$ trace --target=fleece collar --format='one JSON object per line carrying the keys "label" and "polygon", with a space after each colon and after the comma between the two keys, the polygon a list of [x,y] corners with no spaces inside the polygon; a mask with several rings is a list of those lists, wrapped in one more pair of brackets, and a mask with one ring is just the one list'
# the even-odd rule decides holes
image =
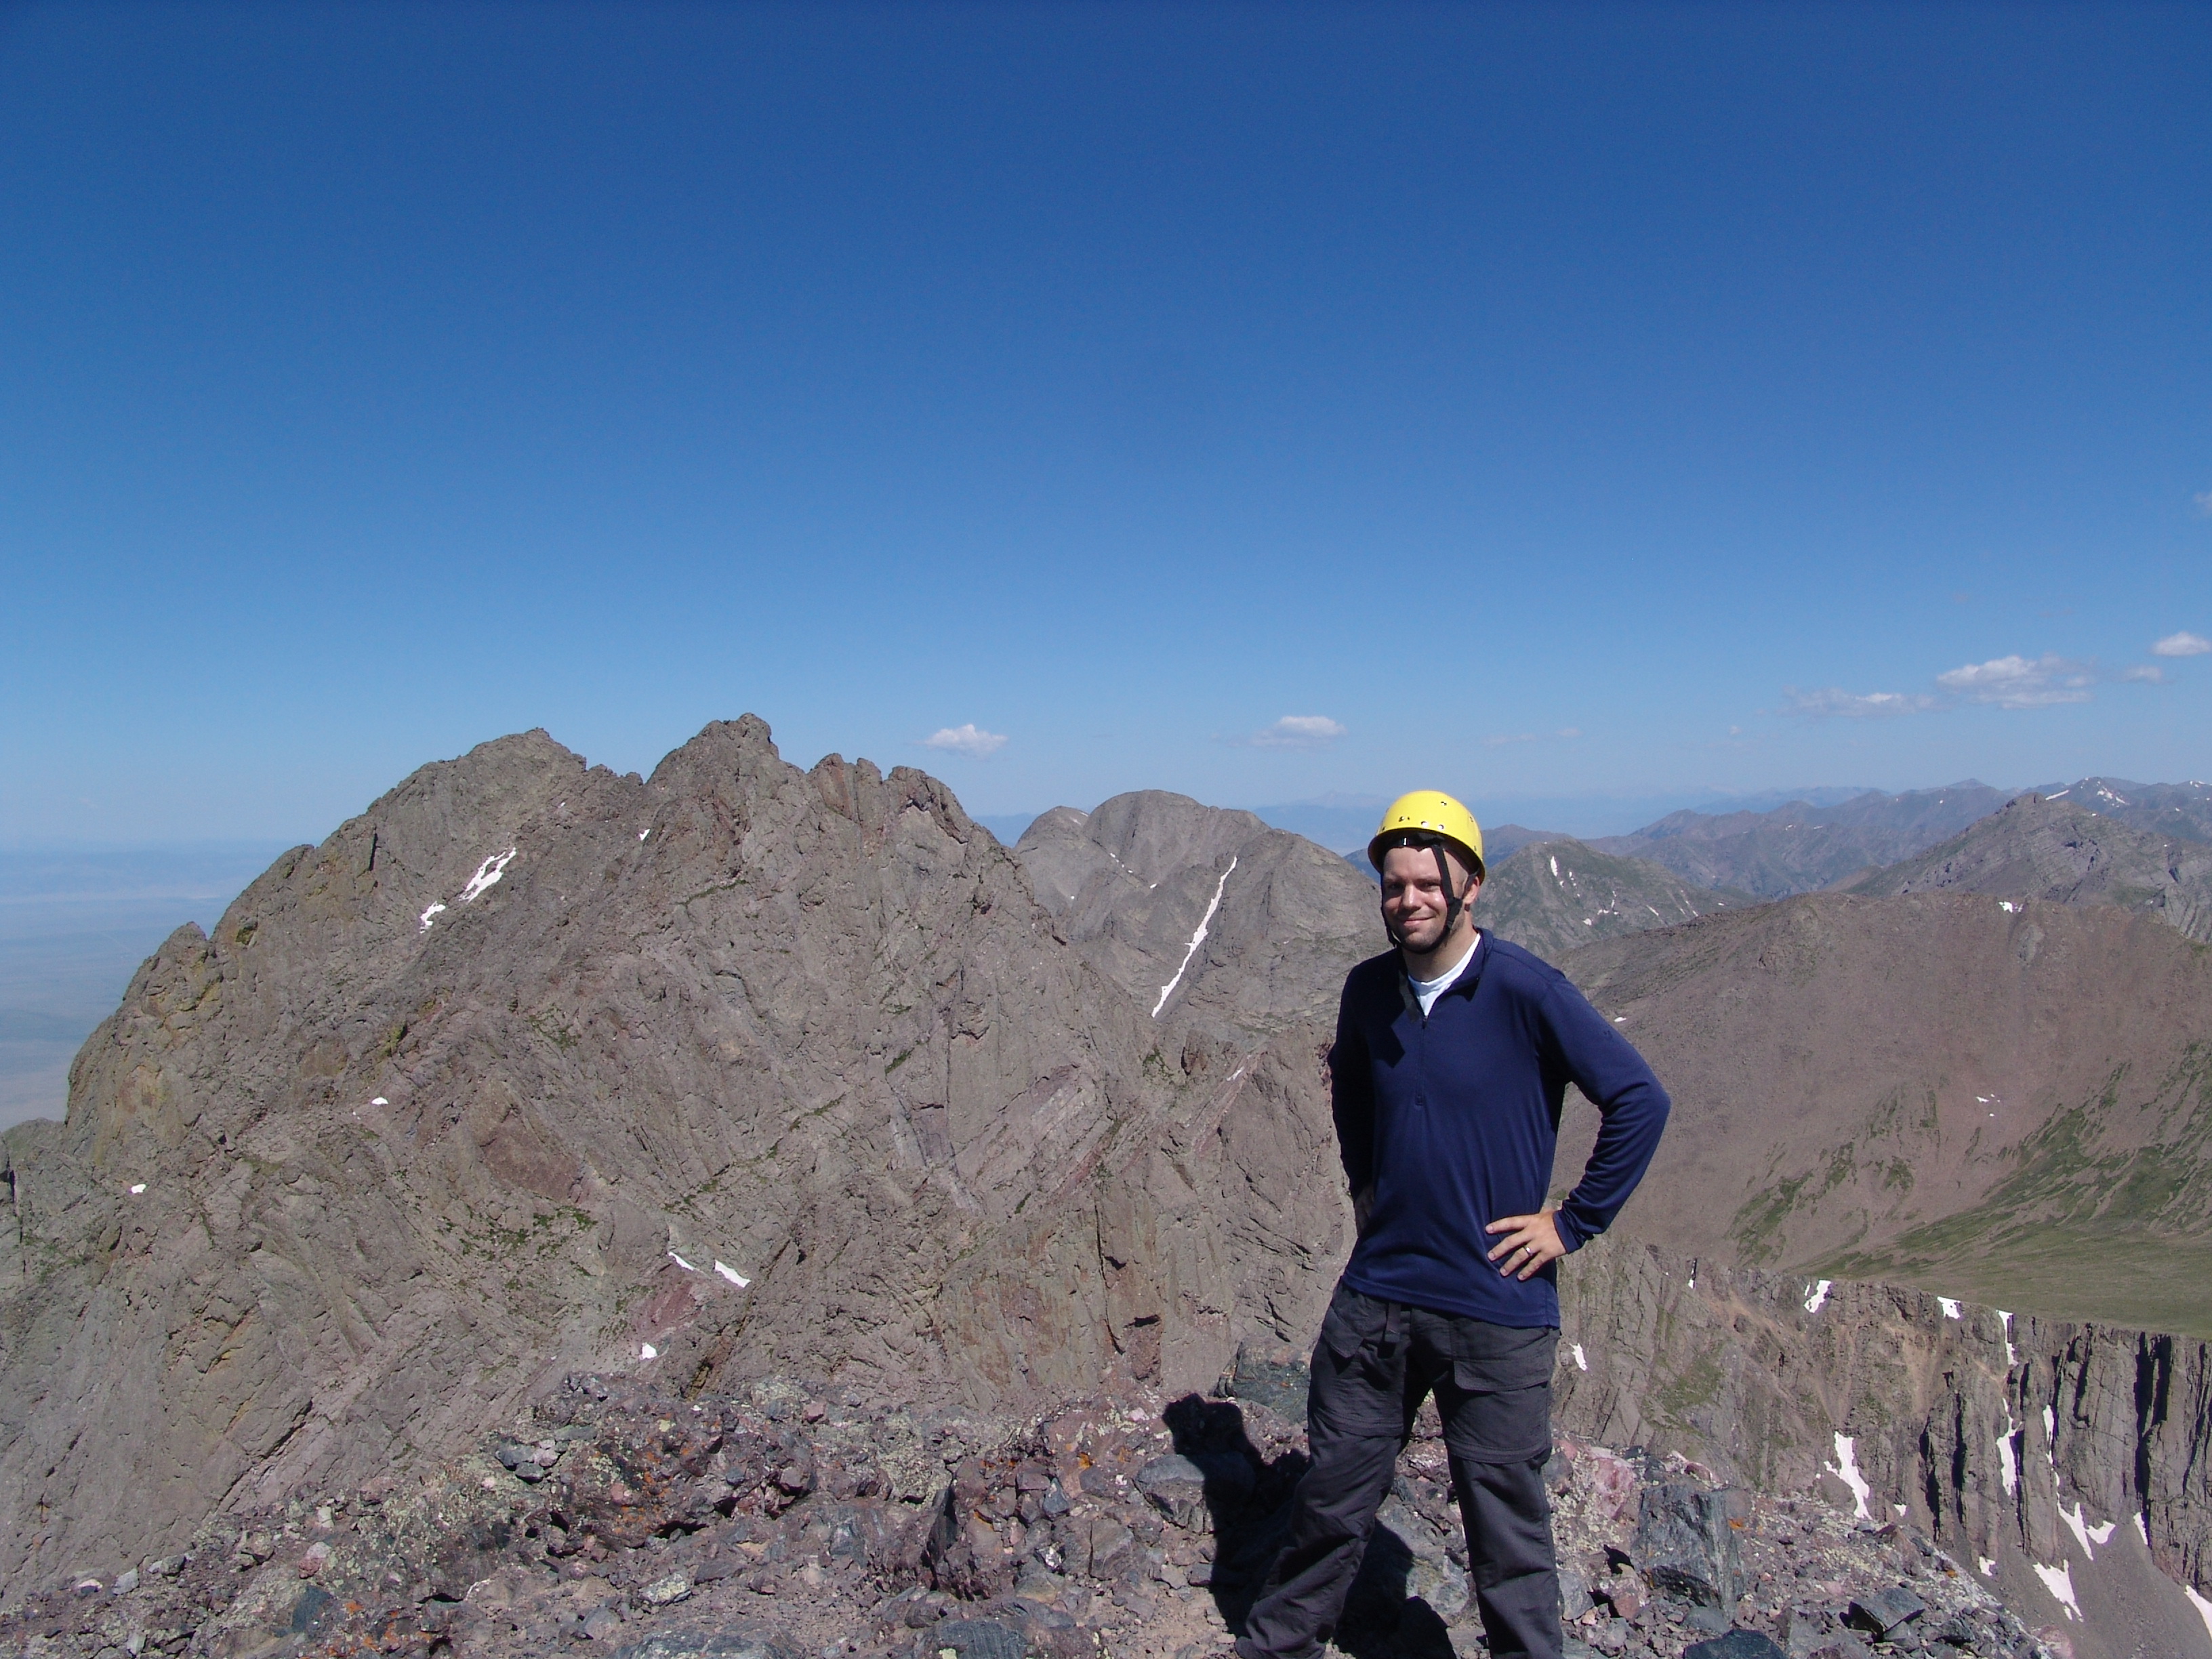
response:
{"label": "fleece collar", "polygon": [[[1472,959],[1460,975],[1438,995],[1437,1001],[1455,994],[1472,995],[1494,951],[1492,939],[1486,928],[1476,927],[1477,941],[1472,951]],[[1403,1007],[1418,1020],[1425,1019],[1401,950],[1397,953],[1397,983]]]}

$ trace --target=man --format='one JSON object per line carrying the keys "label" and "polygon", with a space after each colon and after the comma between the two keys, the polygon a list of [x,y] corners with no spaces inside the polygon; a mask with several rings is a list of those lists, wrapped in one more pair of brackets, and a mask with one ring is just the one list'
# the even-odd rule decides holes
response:
{"label": "man", "polygon": [[[1478,1605],[1492,1655],[1559,1657],[1563,1637],[1549,1509],[1541,1472],[1550,1453],[1550,1382],[1559,1330],[1555,1262],[1608,1225],[1649,1165],[1668,1112],[1668,1097],[1636,1051],[1554,968],[1474,927],[1470,912],[1485,874],[1480,826],[1459,802],[1437,792],[1415,792],[1392,804],[1368,850],[1382,881],[1382,915],[1395,949],[1352,969],[1344,988],[1331,1066],[1334,1113],[1358,1223],[1358,1239],[1328,1310],[1312,1361],[1308,1420],[1312,1463],[1296,1492],[1289,1537],[1236,1645],[1241,1659],[1308,1659],[1332,1635],[1420,1402],[1437,1395]],[[1564,1090],[1571,1080],[1601,1110],[1602,1127],[1583,1178],[1555,1212],[1544,1209]]]}

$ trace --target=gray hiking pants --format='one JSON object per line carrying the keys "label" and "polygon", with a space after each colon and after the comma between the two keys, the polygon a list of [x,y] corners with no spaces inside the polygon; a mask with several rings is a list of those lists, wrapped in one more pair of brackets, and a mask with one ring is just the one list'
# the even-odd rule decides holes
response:
{"label": "gray hiking pants", "polygon": [[1309,1400],[1310,1467],[1295,1492],[1289,1536],[1236,1645],[1240,1659],[1311,1659],[1334,1633],[1420,1402],[1433,1389],[1444,1426],[1452,1483],[1466,1531],[1471,1579],[1492,1655],[1559,1659],[1564,1649],[1556,1562],[1542,1468],[1550,1454],[1550,1385],[1559,1334],[1555,1328],[1521,1329],[1377,1301],[1339,1283],[1314,1352]]}

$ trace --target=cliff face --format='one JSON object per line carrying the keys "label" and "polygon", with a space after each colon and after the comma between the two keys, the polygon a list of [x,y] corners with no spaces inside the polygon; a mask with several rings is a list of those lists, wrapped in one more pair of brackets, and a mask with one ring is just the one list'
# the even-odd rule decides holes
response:
{"label": "cliff face", "polygon": [[1562,1277],[1563,1359],[1555,1383],[1559,1426],[1611,1444],[1682,1453],[1729,1480],[1778,1493],[1815,1490],[1875,1525],[1899,1519],[1927,1533],[2009,1604],[2065,1634],[2078,1656],[2179,1652],[2203,1636],[2182,1586],[2212,1582],[2212,1344],[2123,1328],[2036,1319],[1893,1286],[1820,1280],[1715,1265],[1612,1237],[1571,1257]]}
{"label": "cliff face", "polygon": [[750,719],[709,727],[644,781],[592,769],[538,732],[422,769],[319,847],[286,854],[228,909],[211,939],[181,929],[149,963],[76,1062],[67,1123],[27,1126],[4,1139],[9,1198],[0,1248],[0,1575],[67,1571],[87,1557],[131,1559],[175,1548],[206,1511],[444,1457],[566,1370],[621,1365],[695,1389],[781,1370],[825,1376],[874,1397],[1018,1401],[1123,1377],[1204,1383],[1245,1338],[1308,1328],[1346,1238],[1317,1051],[1310,1033],[1231,1042],[1140,1009],[1060,938],[1018,866],[929,777],[830,759],[802,774]]}

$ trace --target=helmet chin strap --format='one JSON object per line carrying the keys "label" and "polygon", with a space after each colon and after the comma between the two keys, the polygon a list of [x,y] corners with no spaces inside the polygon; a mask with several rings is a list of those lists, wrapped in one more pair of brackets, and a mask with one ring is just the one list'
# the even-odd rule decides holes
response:
{"label": "helmet chin strap", "polygon": [[[1430,842],[1429,846],[1437,863],[1440,881],[1447,899],[1443,927],[1437,942],[1439,946],[1450,934],[1463,906],[1467,892],[1473,884],[1472,875],[1467,886],[1455,894],[1443,842],[1440,840]],[[1382,913],[1386,933],[1394,945],[1402,951],[1407,948],[1406,938],[1390,921],[1386,908]],[[1409,838],[1398,843],[1402,846],[1413,844]]]}

